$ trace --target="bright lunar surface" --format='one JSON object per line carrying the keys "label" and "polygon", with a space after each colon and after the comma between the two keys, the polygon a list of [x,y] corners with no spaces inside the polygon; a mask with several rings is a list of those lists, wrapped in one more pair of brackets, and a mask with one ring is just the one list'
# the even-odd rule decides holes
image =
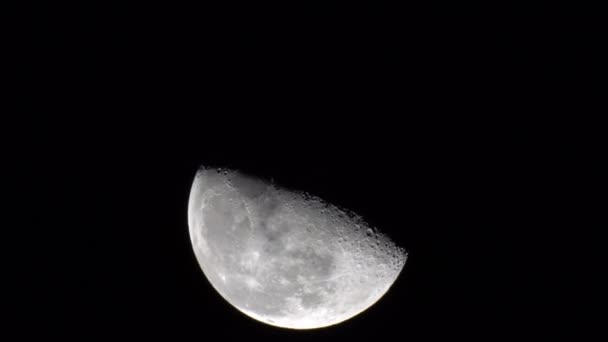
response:
{"label": "bright lunar surface", "polygon": [[197,260],[212,286],[232,305],[252,318],[271,325],[295,329],[310,329],[334,325],[361,313],[381,298],[395,281],[405,264],[407,253],[392,242],[388,237],[368,226],[362,218],[353,213],[339,208],[309,194],[291,191],[236,171],[201,168],[196,174],[190,194],[188,212],[190,237]]}

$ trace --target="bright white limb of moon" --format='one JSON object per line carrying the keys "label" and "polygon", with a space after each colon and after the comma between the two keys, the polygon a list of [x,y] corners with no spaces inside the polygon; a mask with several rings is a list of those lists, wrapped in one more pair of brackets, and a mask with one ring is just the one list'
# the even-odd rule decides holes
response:
{"label": "bright white limb of moon", "polygon": [[386,236],[372,229],[358,216],[309,195],[286,190],[234,171],[226,171],[201,168],[196,174],[189,198],[188,218],[191,240],[196,257],[204,273],[217,292],[238,310],[259,321],[276,326],[297,329],[311,329],[337,324],[366,310],[384,295],[397,278],[407,260],[407,253],[396,245]]}

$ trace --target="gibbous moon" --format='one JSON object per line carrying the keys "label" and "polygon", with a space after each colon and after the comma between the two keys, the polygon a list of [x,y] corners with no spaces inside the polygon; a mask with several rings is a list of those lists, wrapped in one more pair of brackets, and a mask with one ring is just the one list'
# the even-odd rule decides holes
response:
{"label": "gibbous moon", "polygon": [[313,329],[332,325],[345,321],[370,307],[384,295],[399,275],[407,259],[407,251],[396,246],[388,237],[368,226],[360,216],[337,207],[309,194],[290,191],[236,171],[201,168],[195,176],[189,197],[188,218],[190,237],[196,257],[207,279],[222,297],[240,311],[257,320],[275,326],[296,329]]}

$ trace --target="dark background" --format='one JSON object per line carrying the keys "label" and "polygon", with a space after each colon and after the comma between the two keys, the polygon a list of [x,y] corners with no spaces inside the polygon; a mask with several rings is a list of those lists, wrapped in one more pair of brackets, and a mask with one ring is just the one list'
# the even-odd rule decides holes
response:
{"label": "dark background", "polygon": [[[601,113],[594,101],[600,94],[599,20],[538,11],[518,16],[513,9],[431,6],[342,5],[337,3],[206,7],[155,2],[107,4],[58,7],[51,5],[30,8],[36,19],[26,29],[30,35],[22,76],[26,89],[20,122],[27,131],[12,150],[25,160],[24,201],[35,197],[43,206],[26,217],[35,234],[36,267],[27,272],[37,286],[28,297],[35,309],[22,312],[27,322],[36,321],[37,330],[24,324],[24,332],[83,340],[115,338],[178,340],[237,338],[305,341],[312,338],[433,340],[442,339],[507,340],[577,332],[579,305],[587,300],[584,291],[573,290],[588,280],[587,270],[597,251],[590,242],[594,224],[585,222],[594,185],[590,178],[600,165],[600,156],[590,149],[598,140],[593,121],[580,120],[581,116]],[[404,270],[390,291],[369,310],[339,325],[320,330],[294,331],[263,325],[236,311],[215,292],[202,274],[191,249],[185,212],[192,178],[200,165],[235,168],[313,194],[359,213],[411,253]]]}

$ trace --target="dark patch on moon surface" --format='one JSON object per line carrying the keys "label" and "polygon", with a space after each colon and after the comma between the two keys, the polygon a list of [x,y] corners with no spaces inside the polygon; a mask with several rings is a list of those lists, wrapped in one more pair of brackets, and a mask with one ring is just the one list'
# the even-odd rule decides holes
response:
{"label": "dark patch on moon surface", "polygon": [[249,199],[254,199],[260,196],[267,190],[268,186],[266,183],[261,180],[257,179],[253,177],[248,177],[235,172],[235,174],[229,178],[230,183],[237,189],[240,194]]}

